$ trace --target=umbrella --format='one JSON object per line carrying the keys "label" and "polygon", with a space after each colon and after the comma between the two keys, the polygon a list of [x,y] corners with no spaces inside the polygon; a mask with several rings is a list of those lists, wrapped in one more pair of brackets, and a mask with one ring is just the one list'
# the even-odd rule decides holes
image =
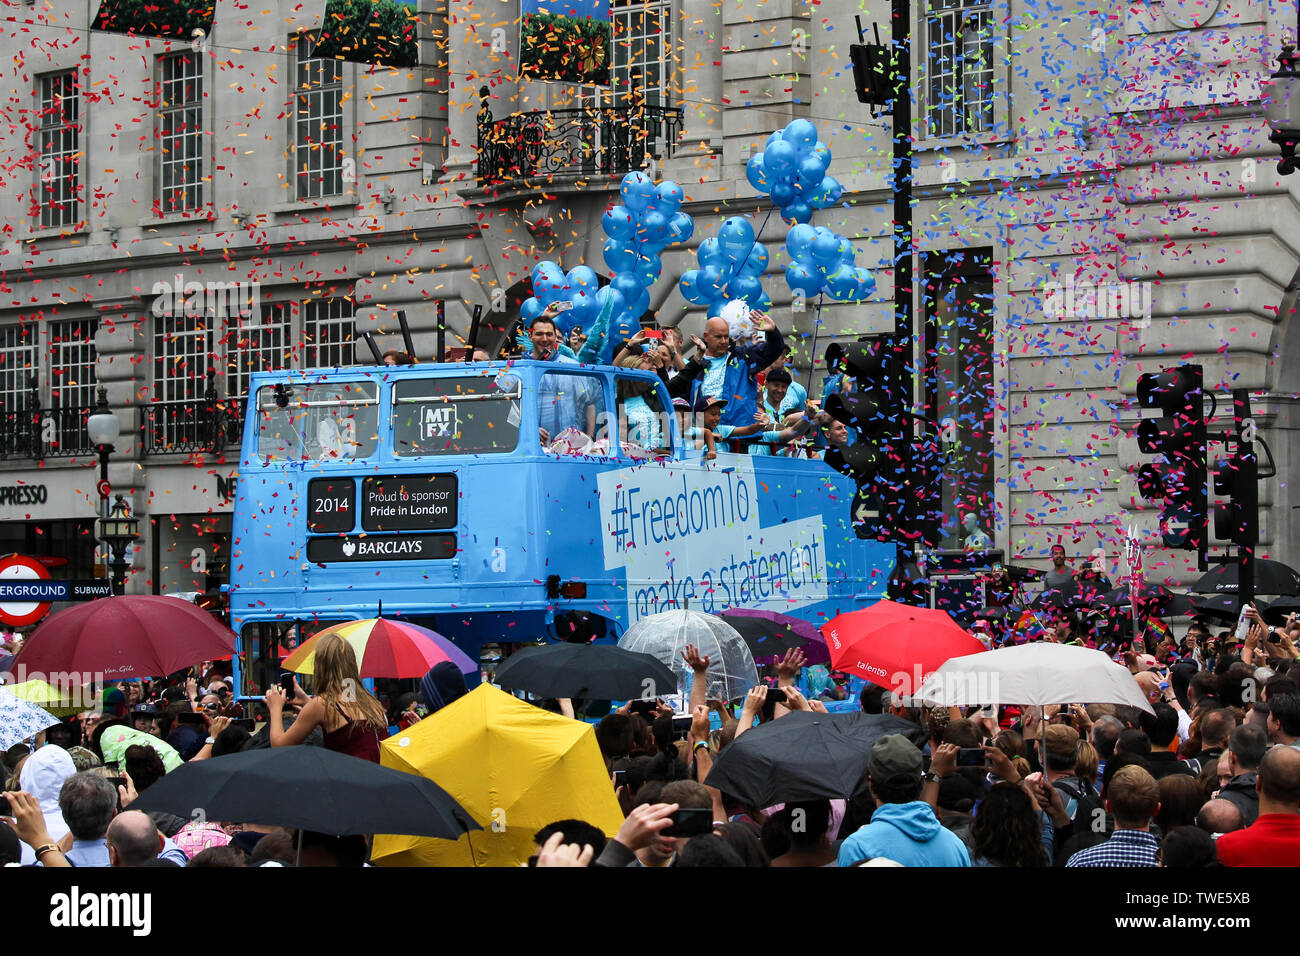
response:
{"label": "umbrella", "polygon": [[158,596],[130,595],[92,600],[52,615],[27,641],[14,662],[15,669],[25,666],[27,673],[78,672],[90,680],[95,675],[111,680],[137,675],[163,675],[187,668],[201,661],[233,653],[234,635],[207,612],[179,599]]}
{"label": "umbrella", "polygon": [[867,608],[838,615],[823,627],[831,653],[831,666],[835,669],[852,673],[906,696],[931,672],[950,657],[979,653],[985,649],[981,642],[962,628],[944,611],[899,604],[888,600],[882,600]]}
{"label": "umbrella", "polygon": [[[1198,615],[1204,615],[1229,624],[1235,624],[1239,618],[1241,607],[1238,595],[1234,591],[1211,595],[1199,595],[1191,600],[1192,612]],[[1256,597],[1252,602],[1262,615],[1271,608],[1270,603]]]}
{"label": "umbrella", "polygon": [[1264,614],[1264,610],[1260,606],[1262,602],[1256,600],[1256,605],[1261,611],[1262,616],[1271,623],[1282,625],[1289,614],[1300,610],[1300,597],[1294,596],[1282,596],[1268,604],[1268,614]]}
{"label": "umbrella", "polygon": [[[1256,559],[1252,562],[1256,593],[1279,595],[1300,595],[1300,573],[1279,561],[1267,559]],[[1238,589],[1238,566],[1235,562],[1222,565],[1199,578],[1189,589],[1194,592],[1212,594],[1236,593]]]}
{"label": "umbrella", "polygon": [[533,834],[545,825],[564,819],[582,819],[612,837],[624,821],[591,724],[548,713],[484,683],[469,693],[380,745],[383,765],[427,776],[435,775],[442,786],[475,817],[492,823],[488,829],[456,839],[431,840],[389,835],[376,836],[371,861],[386,865],[519,866],[534,852]]}
{"label": "umbrella", "polygon": [[380,618],[338,624],[325,629],[303,643],[283,661],[283,669],[311,675],[314,671],[314,654],[317,643],[322,637],[332,634],[342,637],[352,647],[357,659],[361,678],[421,678],[437,663],[450,660],[464,673],[474,673],[479,665],[448,639],[428,629],[402,621]]}
{"label": "umbrella", "polygon": [[806,664],[810,665],[829,662],[829,653],[824,640],[816,625],[804,620],[775,612],[749,609],[733,608],[721,613],[721,617],[742,636],[757,661],[781,656],[791,649],[800,648],[805,652]]}
{"label": "umbrella", "polygon": [[387,831],[453,838],[480,826],[434,781],[320,747],[290,746],[247,751],[189,763],[152,784],[132,805],[132,809],[173,814],[189,819],[199,807],[206,819],[228,823],[256,823],[298,828],[333,835],[369,834]]}
{"label": "umbrella", "polygon": [[[84,688],[60,687],[53,685],[42,679],[34,678],[20,683],[5,685],[4,688],[20,699],[36,705],[60,717],[73,715],[87,708],[94,697],[93,693]],[[78,706],[78,701],[85,701],[88,706]]]}
{"label": "umbrella", "polygon": [[923,747],[926,734],[915,724],[888,714],[873,715],[861,714],[830,715],[800,710],[746,731],[722,751],[705,783],[732,796],[748,806],[760,808],[783,802],[827,798],[851,798],[860,790],[872,747],[882,735],[901,734]]}
{"label": "umbrella", "polygon": [[[1187,614],[1192,608],[1192,600],[1186,595],[1176,593],[1163,586],[1146,584],[1139,593],[1139,611],[1145,610],[1164,616],[1181,616]],[[1100,595],[1099,602],[1109,608],[1131,608],[1132,603],[1131,589],[1127,584]]]}
{"label": "umbrella", "polygon": [[1097,603],[1111,587],[1110,581],[1104,577],[1074,578],[1059,587],[1044,589],[1030,602],[1030,606],[1036,608],[1059,607],[1079,609],[1090,607]]}
{"label": "umbrella", "polygon": [[0,688],[0,749],[7,749],[60,722],[58,718],[32,703],[19,698],[5,688]]}
{"label": "umbrella", "polygon": [[680,656],[687,644],[692,644],[711,659],[707,675],[707,697],[730,701],[745,695],[757,682],[757,670],[751,651],[739,633],[724,620],[716,616],[689,610],[673,610],[643,617],[628,628],[618,642],[618,646],[628,650],[650,654],[667,665],[678,676],[678,688],[691,688],[693,674]]}
{"label": "umbrella", "polygon": [[578,698],[604,700],[650,699],[678,692],[677,678],[669,668],[656,658],[610,645],[560,643],[548,645],[522,648],[496,670],[494,682],[505,689],[524,690],[541,697]]}
{"label": "umbrella", "polygon": [[149,746],[157,752],[167,773],[177,770],[184,762],[175,748],[160,738],[133,728],[119,725],[110,727],[101,734],[99,744],[105,763],[115,763],[125,768],[125,752],[129,747],[137,745]]}
{"label": "umbrella", "polygon": [[1037,642],[950,659],[928,677],[915,695],[923,701],[943,706],[961,706],[999,704],[1044,705],[1072,702],[1126,704],[1154,713],[1131,673],[1102,652],[1074,645]]}

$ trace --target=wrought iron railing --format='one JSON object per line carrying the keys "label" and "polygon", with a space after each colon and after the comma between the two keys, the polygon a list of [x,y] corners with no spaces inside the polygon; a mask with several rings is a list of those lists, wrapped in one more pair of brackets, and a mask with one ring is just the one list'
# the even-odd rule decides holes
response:
{"label": "wrought iron railing", "polygon": [[214,454],[229,446],[238,444],[242,434],[242,403],[233,399],[221,400],[181,400],[152,402],[144,407],[142,446],[144,456],[167,454]]}
{"label": "wrought iron railing", "polygon": [[82,406],[43,408],[30,404],[27,410],[0,410],[0,459],[22,458],[40,460],[94,454],[94,448],[89,440],[85,424],[87,418],[94,410],[93,406]]}
{"label": "wrought iron railing", "polygon": [[670,156],[683,128],[683,111],[679,108],[647,104],[637,97],[624,106],[563,109],[520,113],[495,121],[487,104],[487,87],[482,89],[483,105],[478,116],[478,179],[484,183],[498,183],[564,174],[618,176],[644,167],[650,159]]}

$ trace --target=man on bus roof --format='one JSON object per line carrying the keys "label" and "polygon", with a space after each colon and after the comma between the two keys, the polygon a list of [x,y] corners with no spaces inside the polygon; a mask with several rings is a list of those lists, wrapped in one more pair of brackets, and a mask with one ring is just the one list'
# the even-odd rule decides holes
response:
{"label": "man on bus roof", "polygon": [[[547,374],[542,376],[538,389],[539,437],[543,446],[549,445],[553,437],[570,427],[584,431],[590,437],[595,437],[597,406],[600,402],[602,386],[599,379],[591,376],[563,376]],[[555,324],[553,305],[531,322],[529,335],[532,346],[528,358],[569,366],[579,366],[578,360],[560,353],[561,341]]]}

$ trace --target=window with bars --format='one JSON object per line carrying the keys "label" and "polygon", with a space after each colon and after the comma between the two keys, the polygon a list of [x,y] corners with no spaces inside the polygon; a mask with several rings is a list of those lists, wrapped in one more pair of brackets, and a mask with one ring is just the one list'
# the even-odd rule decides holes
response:
{"label": "window with bars", "polygon": [[76,455],[90,450],[84,422],[96,399],[96,320],[54,320],[41,326],[33,323],[0,327],[0,457],[43,458]]}
{"label": "window with bars", "polygon": [[297,200],[307,200],[340,195],[344,193],[343,108],[342,60],[313,57],[314,37],[298,37],[296,48],[296,86],[294,126],[294,171]]}
{"label": "window with bars", "polygon": [[33,324],[0,325],[0,410],[7,414],[27,410],[31,393],[30,380],[38,367],[38,327]]}
{"label": "window with bars", "polygon": [[248,394],[249,381],[255,372],[282,369],[290,366],[291,319],[289,303],[274,303],[263,307],[258,315],[238,318],[238,326],[226,343],[230,374],[226,384],[230,398],[241,398]]}
{"label": "window with bars", "polygon": [[672,74],[673,28],[670,3],[665,0],[654,0],[644,3],[616,3],[610,8],[613,27],[613,55],[611,67],[611,87],[617,97],[624,97],[639,91],[648,106],[669,105]]}
{"label": "window with bars", "polygon": [[192,451],[202,448],[210,439],[209,411],[205,398],[208,382],[208,370],[213,367],[217,335],[213,318],[205,315],[186,315],[183,311],[177,315],[166,315],[155,318],[153,350],[153,402],[146,411],[144,443],[145,452]]}
{"label": "window with bars", "polygon": [[159,157],[159,206],[163,214],[200,209],[204,205],[205,151],[205,130],[203,118],[204,91],[201,54],[190,51],[159,57],[159,124],[158,135]]}
{"label": "window with bars", "polygon": [[80,221],[80,188],[78,175],[80,160],[79,82],[75,70],[40,76],[38,83],[39,109],[37,179],[35,196],[41,228],[58,228],[74,226]]}
{"label": "window with bars", "polygon": [[304,368],[323,368],[347,366],[354,363],[355,316],[352,301],[344,299],[311,300],[303,305],[303,340],[305,347]]}
{"label": "window with bars", "polygon": [[925,139],[940,139],[991,132],[995,125],[994,75],[994,20],[991,2],[973,2],[969,0],[926,0],[922,49],[926,51],[925,84]]}
{"label": "window with bars", "polygon": [[97,324],[95,320],[52,321],[47,327],[49,364],[48,369],[49,386],[48,417],[54,422],[54,442],[59,450],[72,451],[82,448],[89,440],[85,430],[85,420],[96,401],[96,356],[95,337]]}

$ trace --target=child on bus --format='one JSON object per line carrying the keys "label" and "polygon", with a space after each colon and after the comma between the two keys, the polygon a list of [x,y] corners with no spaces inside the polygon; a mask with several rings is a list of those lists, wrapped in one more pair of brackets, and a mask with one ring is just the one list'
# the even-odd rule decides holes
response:
{"label": "child on bus", "polygon": [[705,460],[713,460],[718,450],[726,452],[732,451],[734,440],[761,432],[764,427],[762,421],[742,426],[720,425],[719,421],[723,410],[727,404],[726,400],[701,394],[696,403],[695,410],[700,416],[700,426],[690,429],[686,434],[687,438],[702,439],[706,449]]}

